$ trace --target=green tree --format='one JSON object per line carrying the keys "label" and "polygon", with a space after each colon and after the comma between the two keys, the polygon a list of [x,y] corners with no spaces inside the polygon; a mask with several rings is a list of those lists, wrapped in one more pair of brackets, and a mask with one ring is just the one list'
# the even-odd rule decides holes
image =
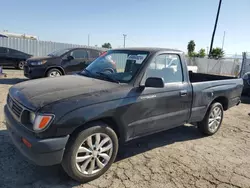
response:
{"label": "green tree", "polygon": [[112,47],[110,43],[104,43],[102,46],[102,48],[106,48],[111,49]]}
{"label": "green tree", "polygon": [[199,57],[199,54],[195,52],[191,52],[189,55],[189,57]]}
{"label": "green tree", "polygon": [[205,49],[201,48],[198,53],[198,57],[203,58],[206,56]]}
{"label": "green tree", "polygon": [[192,56],[192,54],[195,50],[195,45],[196,47],[194,40],[190,40],[187,46],[188,54],[191,58]]}
{"label": "green tree", "polygon": [[224,57],[224,50],[223,52],[222,48],[216,47],[218,48],[213,48],[211,52],[210,57],[213,58],[218,59]]}

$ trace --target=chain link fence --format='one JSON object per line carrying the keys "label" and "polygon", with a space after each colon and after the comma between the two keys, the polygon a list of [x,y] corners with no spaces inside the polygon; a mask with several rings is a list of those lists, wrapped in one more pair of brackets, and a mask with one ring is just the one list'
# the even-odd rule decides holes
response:
{"label": "chain link fence", "polygon": [[242,59],[240,58],[226,58],[215,60],[217,59],[199,58],[193,58],[187,57],[187,64],[190,66],[197,66],[198,68],[198,73],[215,74],[219,75],[232,76],[238,76],[239,74],[242,61]]}

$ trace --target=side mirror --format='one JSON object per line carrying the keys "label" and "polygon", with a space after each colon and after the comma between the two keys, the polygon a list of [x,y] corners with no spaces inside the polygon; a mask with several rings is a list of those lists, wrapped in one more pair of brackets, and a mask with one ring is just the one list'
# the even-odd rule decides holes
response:
{"label": "side mirror", "polygon": [[163,78],[154,77],[150,77],[148,78],[147,78],[145,83],[145,87],[162,88],[164,88],[164,83]]}
{"label": "side mirror", "polygon": [[68,57],[67,55],[67,60],[71,61],[72,59],[73,61],[74,57],[69,55]]}

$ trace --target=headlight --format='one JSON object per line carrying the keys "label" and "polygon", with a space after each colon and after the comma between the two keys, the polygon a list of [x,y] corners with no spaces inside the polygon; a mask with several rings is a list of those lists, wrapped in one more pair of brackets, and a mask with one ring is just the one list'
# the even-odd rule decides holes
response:
{"label": "headlight", "polygon": [[46,63],[48,61],[45,60],[41,60],[43,61],[37,61],[29,63],[33,66],[42,65]]}
{"label": "headlight", "polygon": [[35,113],[31,112],[30,113],[30,123],[34,124],[33,125],[33,130],[35,131],[39,131],[43,130],[49,126],[52,121],[54,117],[55,116],[51,114],[47,114],[45,115],[41,114],[35,115]]}
{"label": "headlight", "polygon": [[33,124],[34,124],[35,118],[36,116],[34,112],[30,112],[29,119],[30,123]]}

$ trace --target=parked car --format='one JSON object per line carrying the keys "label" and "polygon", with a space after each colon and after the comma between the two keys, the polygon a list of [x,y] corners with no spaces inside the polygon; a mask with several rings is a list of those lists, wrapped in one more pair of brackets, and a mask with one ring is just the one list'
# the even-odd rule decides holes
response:
{"label": "parked car", "polygon": [[244,87],[243,88],[243,92],[241,92],[245,95],[246,95],[250,96],[250,72],[248,72],[244,74],[242,78],[243,78]]}
{"label": "parked car", "polygon": [[0,47],[0,66],[13,66],[18,69],[23,69],[25,61],[32,56],[32,55],[13,49],[4,47]]}
{"label": "parked car", "polygon": [[[61,163],[67,174],[79,182],[86,182],[97,178],[110,168],[116,157],[119,145],[130,140],[179,126],[188,123],[197,123],[199,131],[205,135],[214,135],[219,129],[222,122],[224,111],[240,103],[240,99],[243,86],[243,80],[239,78],[211,75],[188,72],[183,53],[179,50],[147,48],[128,48],[126,49],[110,50],[98,58],[79,74],[60,77],[32,80],[17,84],[10,88],[4,111],[6,120],[6,125],[13,142],[23,155],[38,165],[47,166]],[[176,56],[178,62],[176,72],[171,68],[158,68],[158,57]],[[119,70],[113,65],[120,65]]]}
{"label": "parked car", "polygon": [[33,57],[27,60],[24,67],[24,75],[29,78],[34,79],[32,78],[53,77],[79,72],[85,68],[104,51],[90,48],[68,48],[66,49],[61,49],[51,53],[44,57]]}

